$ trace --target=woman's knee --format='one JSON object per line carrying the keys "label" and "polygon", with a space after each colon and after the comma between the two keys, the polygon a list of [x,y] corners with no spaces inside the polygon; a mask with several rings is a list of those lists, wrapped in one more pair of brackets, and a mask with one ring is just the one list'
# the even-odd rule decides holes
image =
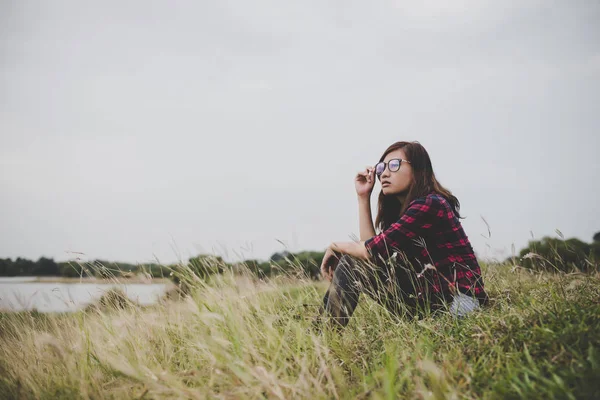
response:
{"label": "woman's knee", "polygon": [[351,256],[346,255],[342,255],[339,259],[334,271],[334,279],[337,277],[338,280],[350,276],[354,268],[355,263]]}
{"label": "woman's knee", "polygon": [[347,268],[353,268],[356,263],[356,260],[351,256],[347,254],[343,254],[339,259],[338,264],[338,266],[344,266]]}
{"label": "woman's knee", "polygon": [[334,279],[338,281],[342,281],[350,283],[359,288],[370,285],[371,279],[370,273],[374,272],[366,268],[360,263],[358,259],[348,255],[343,255],[339,260],[338,264],[334,272]]}

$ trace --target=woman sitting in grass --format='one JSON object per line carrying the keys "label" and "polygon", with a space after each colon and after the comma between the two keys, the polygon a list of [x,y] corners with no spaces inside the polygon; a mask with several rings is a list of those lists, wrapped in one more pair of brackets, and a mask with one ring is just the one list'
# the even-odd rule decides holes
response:
{"label": "woman sitting in grass", "polygon": [[[355,182],[359,205],[360,242],[334,242],[327,248],[321,266],[321,272],[331,283],[324,299],[324,313],[341,326],[346,326],[357,305],[360,293],[364,292],[396,314],[402,314],[402,310],[412,315],[439,309],[449,305],[449,312],[462,316],[476,309],[487,301],[479,265],[469,241],[460,223],[459,200],[436,180],[429,155],[423,146],[417,142],[396,142],[385,151],[377,165],[357,174]],[[370,197],[377,175],[382,187],[378,201],[378,211],[375,223],[382,233],[376,235],[371,216]]]}

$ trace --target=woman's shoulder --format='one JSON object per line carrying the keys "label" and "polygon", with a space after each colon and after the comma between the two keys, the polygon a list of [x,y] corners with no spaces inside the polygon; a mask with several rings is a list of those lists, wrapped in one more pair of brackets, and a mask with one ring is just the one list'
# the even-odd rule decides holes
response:
{"label": "woman's shoulder", "polygon": [[410,206],[414,205],[418,205],[444,209],[449,207],[449,204],[446,198],[439,194],[435,192],[428,193],[429,194],[415,198],[411,203]]}

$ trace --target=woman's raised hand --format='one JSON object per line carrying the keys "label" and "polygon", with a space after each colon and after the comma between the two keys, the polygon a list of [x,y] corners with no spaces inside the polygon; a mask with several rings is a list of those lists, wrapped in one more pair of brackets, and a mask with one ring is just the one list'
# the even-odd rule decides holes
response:
{"label": "woman's raised hand", "polygon": [[355,180],[355,185],[356,191],[358,196],[370,196],[374,186],[375,180],[375,168],[367,166],[365,170],[357,173]]}

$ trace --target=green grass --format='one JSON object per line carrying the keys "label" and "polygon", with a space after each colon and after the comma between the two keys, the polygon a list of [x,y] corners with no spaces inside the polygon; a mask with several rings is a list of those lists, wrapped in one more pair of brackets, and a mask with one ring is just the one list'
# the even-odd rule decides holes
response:
{"label": "green grass", "polygon": [[93,308],[66,316],[26,313],[0,314],[0,398],[145,398],[216,398],[352,398],[394,399],[399,398],[538,398],[543,399],[600,398],[600,274],[533,273],[507,265],[485,267],[484,278],[492,303],[483,310],[460,320],[447,315],[411,320],[395,318],[366,297],[362,297],[354,317],[342,335],[326,330],[321,336],[308,329],[316,309],[302,304],[319,304],[327,284],[282,277],[262,283],[234,275],[219,276],[207,285],[195,278],[191,297],[167,301],[149,308],[130,306],[121,309]]}

